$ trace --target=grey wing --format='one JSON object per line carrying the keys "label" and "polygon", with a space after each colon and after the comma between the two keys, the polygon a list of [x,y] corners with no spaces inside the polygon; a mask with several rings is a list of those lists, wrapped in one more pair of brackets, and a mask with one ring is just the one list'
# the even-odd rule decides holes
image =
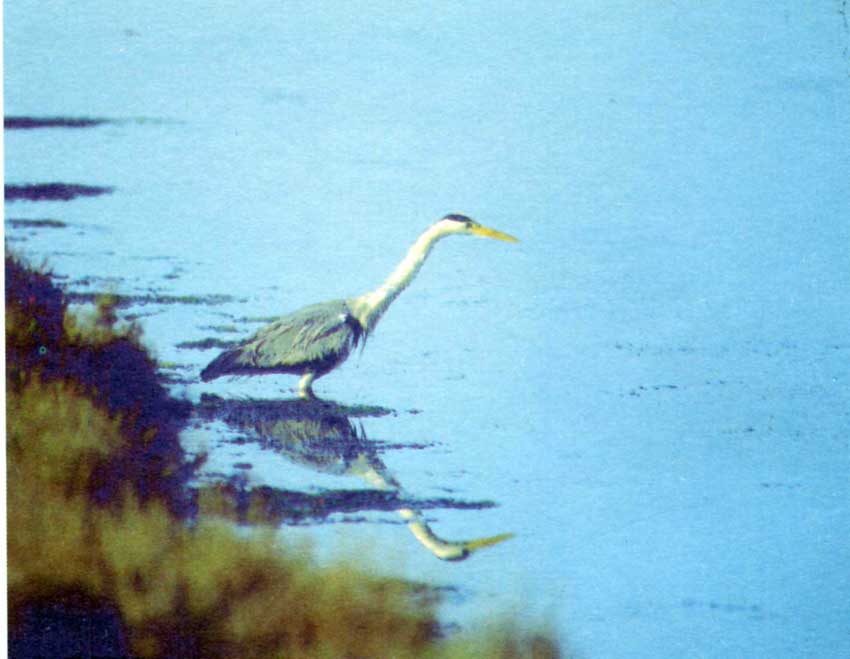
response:
{"label": "grey wing", "polygon": [[282,318],[261,330],[245,344],[244,350],[252,365],[259,368],[281,369],[307,367],[318,369],[331,368],[345,358],[358,341],[362,330],[345,302],[340,300],[312,305]]}

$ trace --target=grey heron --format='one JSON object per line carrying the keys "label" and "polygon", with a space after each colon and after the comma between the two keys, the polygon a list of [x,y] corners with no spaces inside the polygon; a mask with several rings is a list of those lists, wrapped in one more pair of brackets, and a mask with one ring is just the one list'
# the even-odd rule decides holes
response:
{"label": "grey heron", "polygon": [[360,296],[314,304],[279,318],[233,348],[220,354],[201,373],[202,381],[208,381],[226,375],[284,373],[300,375],[299,394],[301,398],[314,398],[312,387],[314,380],[326,374],[344,362],[354,347],[371,333],[390,304],[411,283],[435,244],[442,238],[452,235],[472,235],[512,242],[519,242],[513,236],[482,225],[465,215],[449,214],[433,224],[420,235],[388,278],[376,289]]}

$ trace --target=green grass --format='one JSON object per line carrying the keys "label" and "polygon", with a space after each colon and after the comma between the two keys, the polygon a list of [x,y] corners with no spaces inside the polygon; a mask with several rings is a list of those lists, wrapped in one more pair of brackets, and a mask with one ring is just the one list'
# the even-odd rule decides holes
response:
{"label": "green grass", "polygon": [[185,482],[197,465],[187,460],[177,438],[187,413],[186,404],[170,398],[157,378],[155,364],[140,345],[137,327],[117,328],[113,302],[104,298],[88,316],[71,315],[47,273],[35,272],[7,256],[7,456],[9,635],[11,656],[99,655],[157,657],[559,657],[558,645],[546,635],[524,633],[505,623],[490,631],[443,640],[439,634],[434,596],[416,585],[378,575],[360,564],[317,565],[307,552],[282,544],[277,533],[259,528],[246,537],[212,514],[202,512],[187,524]]}

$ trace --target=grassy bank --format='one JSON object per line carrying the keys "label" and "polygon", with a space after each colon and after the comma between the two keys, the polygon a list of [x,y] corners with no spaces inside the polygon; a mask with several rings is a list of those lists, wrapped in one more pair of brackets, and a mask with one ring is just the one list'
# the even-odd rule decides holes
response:
{"label": "grassy bank", "polygon": [[524,634],[504,625],[489,633],[444,640],[440,638],[433,597],[422,589],[348,565],[320,567],[308,556],[281,545],[275,534],[259,531],[248,538],[220,520],[199,518],[187,523],[186,481],[197,465],[186,458],[177,437],[190,409],[187,403],[172,399],[159,381],[153,361],[140,344],[135,326],[118,327],[112,303],[104,298],[88,316],[69,314],[64,298],[47,274],[36,272],[6,256],[7,441],[9,630],[10,656],[275,657],[558,657],[557,644],[542,635]]}

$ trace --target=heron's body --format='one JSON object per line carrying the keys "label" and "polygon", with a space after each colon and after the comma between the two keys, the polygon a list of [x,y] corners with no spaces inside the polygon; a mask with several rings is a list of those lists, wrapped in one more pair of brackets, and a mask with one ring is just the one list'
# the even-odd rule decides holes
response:
{"label": "heron's body", "polygon": [[281,318],[260,330],[233,349],[222,353],[201,372],[201,377],[205,382],[224,375],[271,373],[284,373],[302,375],[298,390],[302,397],[312,397],[312,382],[335,368],[345,361],[352,350],[372,331],[389,305],[416,275],[436,242],[443,237],[455,233],[466,233],[515,242],[513,237],[482,226],[462,215],[448,215],[427,229],[410,248],[404,258],[383,284],[373,291],[354,298],[332,301],[311,305]]}
{"label": "heron's body", "polygon": [[309,306],[283,317],[263,328],[236,348],[222,353],[202,371],[201,376],[204,382],[223,375],[255,374],[260,372],[298,374],[310,379],[303,382],[302,393],[307,393],[312,380],[326,374],[345,360],[364,334],[365,329],[354,316],[348,303],[342,299]]}

